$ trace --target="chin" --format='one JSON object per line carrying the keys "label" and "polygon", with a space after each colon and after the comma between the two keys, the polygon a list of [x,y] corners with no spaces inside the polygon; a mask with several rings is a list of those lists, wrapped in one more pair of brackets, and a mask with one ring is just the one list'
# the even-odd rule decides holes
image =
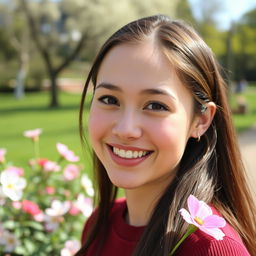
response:
{"label": "chin", "polygon": [[111,182],[117,187],[119,188],[126,189],[135,189],[143,185],[137,180],[135,181],[131,179],[130,179],[127,177],[122,178],[118,177],[119,178],[115,177],[110,177]]}

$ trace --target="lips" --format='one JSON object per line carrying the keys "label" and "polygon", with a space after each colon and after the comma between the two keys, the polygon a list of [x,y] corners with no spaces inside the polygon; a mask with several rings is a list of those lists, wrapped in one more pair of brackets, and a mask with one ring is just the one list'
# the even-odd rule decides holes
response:
{"label": "lips", "polygon": [[149,157],[153,152],[153,151],[143,149],[134,147],[127,147],[119,145],[114,144],[110,145],[108,144],[107,146],[113,161],[118,164],[120,165],[129,166],[133,166],[139,164]]}

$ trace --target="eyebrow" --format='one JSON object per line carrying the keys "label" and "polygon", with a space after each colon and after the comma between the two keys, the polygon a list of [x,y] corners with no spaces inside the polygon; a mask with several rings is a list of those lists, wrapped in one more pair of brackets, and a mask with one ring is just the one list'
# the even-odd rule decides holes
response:
{"label": "eyebrow", "polygon": [[[178,100],[173,95],[165,90],[161,89],[149,88],[150,89],[145,89],[140,92],[140,94],[157,95],[161,95],[168,96],[174,99],[174,100]],[[95,90],[101,88],[103,88],[120,92],[122,92],[122,89],[119,87],[110,83],[107,83],[103,82],[96,86]]]}
{"label": "eyebrow", "polygon": [[102,82],[104,83],[101,83],[95,87],[95,90],[101,88],[103,88],[117,91],[121,92],[122,91],[121,88],[118,87],[118,86],[108,83]]}

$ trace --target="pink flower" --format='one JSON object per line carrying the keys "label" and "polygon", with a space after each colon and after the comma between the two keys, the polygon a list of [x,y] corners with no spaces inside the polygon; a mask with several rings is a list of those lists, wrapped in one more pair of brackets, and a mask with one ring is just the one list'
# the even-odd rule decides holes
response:
{"label": "pink flower", "polygon": [[68,161],[73,162],[75,162],[79,161],[79,157],[75,155],[73,151],[69,150],[67,146],[63,144],[59,143],[57,143],[56,146],[59,153],[62,157]]}
{"label": "pink flower", "polygon": [[45,218],[45,214],[44,216],[43,212],[41,212],[33,216],[33,219],[38,222],[43,222]]}
{"label": "pink flower", "polygon": [[53,195],[55,193],[55,189],[56,188],[52,187],[49,186],[45,188],[46,193],[50,195]]}
{"label": "pink flower", "polygon": [[41,158],[37,160],[37,164],[42,167],[44,171],[49,172],[56,172],[60,171],[61,167],[55,162],[49,160],[45,158]]}
{"label": "pink flower", "polygon": [[6,149],[2,148],[0,148],[0,163],[4,163],[5,161],[5,159]]}
{"label": "pink flower", "polygon": [[14,166],[11,166],[7,167],[6,171],[10,173],[11,173],[15,174],[19,176],[23,176],[24,174],[24,169],[19,167]]}
{"label": "pink flower", "polygon": [[212,209],[204,202],[203,201],[199,201],[195,196],[191,195],[190,195],[187,201],[188,205],[189,212],[183,208],[179,211],[186,222],[195,226],[204,232],[218,240],[222,240],[225,235],[224,234],[219,228],[221,228],[225,226],[226,225],[226,221],[221,217],[216,215],[213,215]]}
{"label": "pink flower", "polygon": [[56,162],[50,161],[48,161],[44,163],[43,170],[47,172],[57,172],[61,170],[61,168]]}
{"label": "pink flower", "polygon": [[22,208],[22,203],[18,201],[14,201],[13,203],[12,201],[12,205],[15,209],[19,209],[18,210]]}
{"label": "pink flower", "polygon": [[71,256],[75,255],[75,253],[79,250],[80,246],[80,245],[79,241],[75,240],[69,240],[65,242],[65,246],[61,251],[61,256]]}
{"label": "pink flower", "polygon": [[40,214],[42,212],[37,204],[33,202],[28,200],[24,200],[23,202],[22,200],[22,210],[27,213],[33,216]]}
{"label": "pink flower", "polygon": [[34,141],[37,141],[39,139],[39,135],[42,133],[42,129],[37,128],[39,129],[29,130],[25,131],[23,134],[24,136],[30,138]]}
{"label": "pink flower", "polygon": [[80,210],[81,209],[77,208],[75,204],[71,202],[71,207],[68,213],[73,216],[75,216],[79,214],[80,212]]}
{"label": "pink flower", "polygon": [[[49,161],[48,159],[44,158],[41,158],[37,159],[36,163],[37,162],[39,166],[44,167],[45,163]],[[34,162],[33,164],[35,164]]]}
{"label": "pink flower", "polygon": [[70,164],[65,167],[63,175],[65,180],[69,180],[69,181],[74,179],[78,177],[80,170],[78,166],[73,164]]}
{"label": "pink flower", "polygon": [[91,214],[93,210],[93,203],[91,198],[86,197],[82,194],[79,194],[76,201],[74,203],[75,207],[79,209],[83,214],[85,217],[89,217]]}

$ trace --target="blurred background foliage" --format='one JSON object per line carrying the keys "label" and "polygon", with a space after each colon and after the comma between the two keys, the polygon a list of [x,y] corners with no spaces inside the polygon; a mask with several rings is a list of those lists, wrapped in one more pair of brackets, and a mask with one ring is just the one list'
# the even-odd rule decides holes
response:
{"label": "blurred background foliage", "polygon": [[[253,103],[256,99],[255,85],[256,77],[256,7],[246,12],[241,18],[236,20],[226,29],[221,28],[218,16],[224,4],[219,0],[196,0],[196,6],[192,6],[190,0],[149,0],[145,1],[129,0],[12,0],[0,0],[0,124],[0,147],[7,147],[12,159],[17,158],[19,163],[26,158],[22,149],[26,146],[21,135],[24,130],[39,128],[44,128],[46,136],[43,153],[47,155],[55,152],[54,147],[56,140],[67,144],[74,149],[79,143],[77,123],[79,103],[82,87],[91,63],[99,48],[106,38],[118,28],[130,21],[145,16],[161,13],[166,14],[175,19],[182,19],[194,26],[211,48],[223,67],[223,72],[229,85],[235,84],[242,79],[246,79],[252,87],[245,95],[252,102],[249,108],[250,114],[243,117],[255,121],[256,111]],[[72,92],[76,91],[79,94],[71,94],[60,92],[64,88],[60,83],[67,78]],[[247,126],[240,125],[244,130],[256,122],[247,120]],[[77,83],[81,83],[77,91],[71,89],[76,87]],[[16,154],[18,149],[21,154]],[[195,8],[198,15],[195,16]]]}
{"label": "blurred background foliage", "polygon": [[183,19],[193,25],[199,32],[207,43],[213,50],[225,70],[229,70],[227,79],[237,81],[244,78],[249,81],[256,81],[256,46],[256,8],[249,11],[238,20],[232,23],[229,29],[223,30],[218,27],[217,15],[221,8],[221,0],[213,0],[209,1],[197,0],[197,10],[200,14],[199,18],[194,16],[191,5],[188,0],[150,0],[146,1],[126,0],[99,0],[95,1],[83,0],[0,0],[0,91],[12,91],[16,88],[16,97],[22,97],[24,86],[27,91],[43,90],[45,79],[49,79],[50,91],[50,106],[55,107],[59,105],[58,98],[58,84],[57,79],[62,76],[69,67],[75,63],[85,68],[83,73],[80,68],[77,73],[69,74],[74,78],[84,79],[86,75],[86,63],[90,63],[104,40],[116,29],[130,21],[143,16],[159,13],[164,13],[176,19]]}

